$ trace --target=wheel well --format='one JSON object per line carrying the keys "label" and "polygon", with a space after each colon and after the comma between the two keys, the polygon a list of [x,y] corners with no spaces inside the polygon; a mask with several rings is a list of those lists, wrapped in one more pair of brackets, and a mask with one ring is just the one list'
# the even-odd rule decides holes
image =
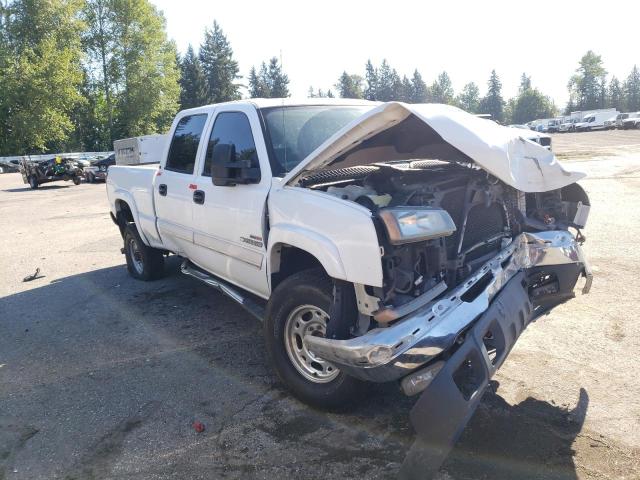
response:
{"label": "wheel well", "polygon": [[133,215],[131,209],[127,203],[123,200],[116,200],[115,204],[116,210],[116,220],[122,236],[124,236],[124,229],[128,223],[135,223]]}
{"label": "wheel well", "polygon": [[290,276],[301,271],[318,267],[325,269],[316,257],[302,249],[284,244],[278,244],[273,247],[271,258],[271,290],[275,289],[279,283]]}

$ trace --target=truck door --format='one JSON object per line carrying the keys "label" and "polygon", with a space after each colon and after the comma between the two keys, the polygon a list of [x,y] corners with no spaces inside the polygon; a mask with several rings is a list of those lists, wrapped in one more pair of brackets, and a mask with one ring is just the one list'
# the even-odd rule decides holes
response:
{"label": "truck door", "polygon": [[[203,160],[199,165],[196,177],[197,190],[193,192],[192,202],[195,251],[190,257],[193,262],[205,269],[262,297],[268,296],[268,287],[266,271],[266,250],[264,237],[266,200],[271,182],[270,166],[257,113],[253,106],[233,105],[216,109],[216,115],[206,145],[206,153]],[[218,186],[212,184],[212,165],[213,148],[217,143],[235,146],[236,160],[249,160],[253,166],[260,166],[260,178],[259,183]]]}
{"label": "truck door", "polygon": [[158,171],[154,184],[154,198],[158,230],[166,247],[177,254],[186,255],[193,249],[192,203],[195,175],[194,170],[207,117],[207,113],[199,113],[184,116],[177,121],[171,140],[164,168]]}

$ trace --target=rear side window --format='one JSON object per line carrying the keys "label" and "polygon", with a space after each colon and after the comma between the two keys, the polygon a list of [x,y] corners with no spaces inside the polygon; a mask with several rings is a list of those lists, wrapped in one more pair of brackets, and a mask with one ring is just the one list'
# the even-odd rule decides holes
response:
{"label": "rear side window", "polygon": [[207,118],[207,114],[200,114],[183,117],[176,127],[171,143],[165,167],[166,170],[189,174],[193,174],[196,158],[197,150],[205,123]]}
{"label": "rear side window", "polygon": [[223,112],[217,115],[208,144],[205,162],[202,175],[210,177],[213,153],[213,149],[217,143],[235,145],[236,156],[235,161],[246,160],[250,160],[253,167],[258,167],[259,165],[254,139],[248,118],[243,112]]}

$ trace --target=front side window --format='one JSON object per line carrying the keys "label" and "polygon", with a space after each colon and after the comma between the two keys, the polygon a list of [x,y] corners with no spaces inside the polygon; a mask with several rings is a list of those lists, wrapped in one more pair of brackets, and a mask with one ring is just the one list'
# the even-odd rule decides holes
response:
{"label": "front side window", "polygon": [[226,144],[234,146],[235,154],[235,158],[233,161],[250,160],[252,167],[258,167],[259,165],[256,147],[249,120],[245,114],[241,112],[222,112],[217,115],[208,143],[206,157],[202,175],[210,178],[214,147],[218,144]]}
{"label": "front side window", "polygon": [[176,127],[171,143],[165,167],[166,170],[189,174],[193,174],[198,147],[207,117],[205,113],[183,117]]}

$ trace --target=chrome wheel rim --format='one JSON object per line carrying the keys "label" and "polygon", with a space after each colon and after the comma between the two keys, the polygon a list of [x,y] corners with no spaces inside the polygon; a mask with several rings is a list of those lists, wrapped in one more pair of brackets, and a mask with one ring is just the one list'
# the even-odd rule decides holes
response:
{"label": "chrome wheel rim", "polygon": [[335,379],[341,373],[334,365],[316,356],[306,348],[303,339],[306,334],[324,337],[326,333],[326,327],[329,315],[321,309],[311,305],[304,305],[296,308],[289,315],[285,324],[285,344],[287,353],[294,367],[306,379],[315,383],[327,383]]}
{"label": "chrome wheel rim", "polygon": [[134,238],[130,238],[128,242],[128,248],[131,260],[134,268],[138,274],[142,274],[144,270],[144,267],[141,253],[136,240]]}

